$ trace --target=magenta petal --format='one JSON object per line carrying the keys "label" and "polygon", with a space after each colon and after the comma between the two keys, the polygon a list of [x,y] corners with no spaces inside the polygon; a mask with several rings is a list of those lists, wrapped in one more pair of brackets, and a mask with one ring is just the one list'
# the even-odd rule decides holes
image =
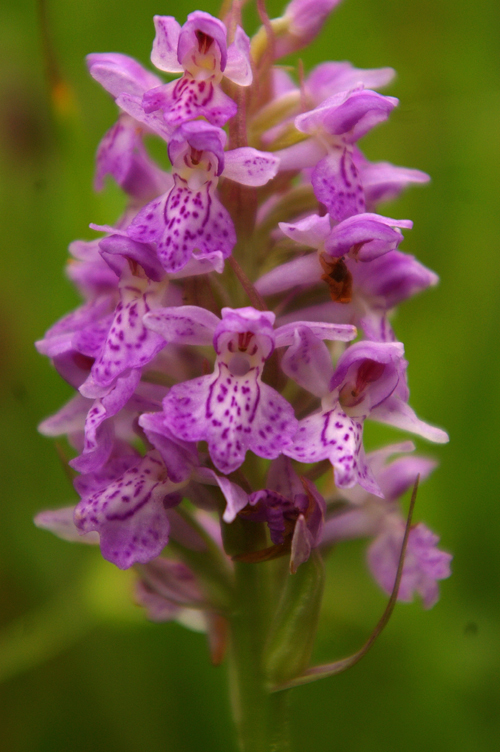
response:
{"label": "magenta petal", "polygon": [[306,463],[329,459],[335,470],[335,483],[340,488],[351,488],[357,483],[371,493],[382,496],[380,489],[366,463],[362,445],[363,422],[346,416],[341,407],[337,406],[331,410],[318,412],[301,421],[291,447],[285,449],[284,453],[296,460]]}
{"label": "magenta petal", "polygon": [[77,393],[73,398],[56,413],[43,421],[39,424],[38,429],[41,434],[52,437],[75,433],[83,431],[86,416],[92,404],[91,400],[85,398]]}
{"label": "magenta petal", "polygon": [[217,18],[203,11],[196,11],[189,14],[186,22],[182,28],[179,38],[178,51],[178,60],[183,63],[185,58],[198,48],[197,32],[201,32],[205,35],[213,39],[218,48],[220,59],[220,70],[224,71],[227,59],[227,31],[223,22]]}
{"label": "magenta petal", "polygon": [[135,96],[140,96],[149,89],[158,86],[161,82],[156,76],[145,69],[137,61],[130,57],[119,53],[94,53],[87,56],[87,64],[91,75],[96,80],[110,93],[116,98],[121,94],[127,94]]}
{"label": "magenta petal", "polygon": [[346,255],[354,248],[355,258],[361,261],[370,261],[385,253],[395,250],[403,238],[402,233],[396,228],[411,228],[413,224],[410,220],[398,220],[371,213],[362,213],[349,217],[335,226],[325,244],[325,248],[330,255],[339,257]]}
{"label": "magenta petal", "polygon": [[232,375],[225,363],[221,362],[218,374],[207,376],[173,386],[163,403],[166,425],[178,436],[187,441],[207,440],[211,457],[216,467],[222,472],[227,474],[237,469],[243,461],[248,448],[260,456],[271,459],[278,457],[283,447],[288,445],[297,425],[291,406],[275,391],[261,382],[251,371],[242,376]]}
{"label": "magenta petal", "polygon": [[[232,99],[223,92],[219,85],[210,80],[196,80],[186,73],[181,79],[148,91],[143,95],[142,104],[146,116],[161,109],[166,123],[170,130],[196,118],[205,118],[213,125],[221,127],[237,113],[237,106]],[[141,118],[141,122],[147,123],[147,120]]]}
{"label": "magenta petal", "polygon": [[97,472],[107,461],[113,446],[114,432],[112,425],[104,422],[116,415],[131,399],[140,381],[141,373],[139,369],[133,369],[125,376],[119,377],[112,388],[102,397],[95,400],[87,415],[85,423],[85,438],[83,451],[81,455],[70,462],[71,467],[83,473]]}
{"label": "magenta petal", "polygon": [[279,162],[279,158],[272,154],[260,151],[250,147],[243,147],[225,152],[225,164],[223,174],[224,177],[244,185],[253,186],[259,186],[264,185],[277,174]]}
{"label": "magenta petal", "polygon": [[164,271],[159,261],[154,247],[148,244],[139,243],[134,241],[126,235],[118,234],[113,234],[102,239],[99,243],[100,251],[102,256],[110,266],[120,277],[123,269],[123,259],[129,259],[138,263],[143,269],[148,277],[152,280],[158,282],[162,280],[164,276]]}
{"label": "magenta petal", "polygon": [[427,183],[430,179],[429,175],[418,170],[395,166],[387,162],[371,163],[365,161],[358,166],[365,193],[366,202],[369,207],[373,207],[380,202],[394,201],[408,185],[414,183]]}
{"label": "magenta petal", "polygon": [[275,58],[279,58],[296,51],[309,44],[320,31],[332,10],[339,4],[340,0],[292,0],[285,9],[284,16],[289,22],[288,32],[278,35],[275,46]]}
{"label": "magenta petal", "polygon": [[292,346],[288,348],[282,360],[281,366],[284,372],[301,386],[316,396],[322,397],[329,393],[329,383],[333,374],[332,358],[324,343],[313,334],[310,329],[303,326],[296,329]]}
{"label": "magenta petal", "polygon": [[82,535],[74,524],[74,506],[53,510],[48,510],[40,513],[34,518],[34,522],[37,527],[48,530],[60,538],[72,542],[79,542],[89,544],[99,544],[99,536],[97,532],[92,532]]}
{"label": "magenta petal", "polygon": [[156,241],[160,260],[164,269],[168,272],[175,272],[183,268],[195,251],[198,258],[219,251],[227,258],[236,242],[234,226],[227,211],[218,200],[212,187],[212,182],[208,181],[197,190],[191,190],[186,182],[175,174],[175,186],[171,192],[150,203],[140,211],[128,228],[128,234],[134,240],[145,243]]}
{"label": "magenta petal", "polygon": [[324,243],[331,231],[331,224],[329,215],[321,217],[317,214],[313,214],[295,223],[288,223],[280,222],[279,226],[281,230],[285,235],[298,243],[317,249]]}
{"label": "magenta petal", "polygon": [[118,97],[116,101],[117,105],[136,120],[142,123],[166,141],[171,137],[174,127],[166,122],[161,112],[153,112],[150,114],[146,113],[142,105],[142,98],[137,96],[127,94],[123,94]]}
{"label": "magenta petal", "polygon": [[98,396],[98,392],[94,389],[94,385],[99,388],[109,388],[119,376],[129,369],[138,369],[150,362],[153,358],[165,345],[163,338],[144,327],[143,316],[160,301],[156,300],[154,288],[150,289],[147,280],[132,277],[121,286],[121,299],[116,308],[115,315],[104,345],[92,368],[88,386],[81,386],[82,393],[86,396]]}
{"label": "magenta petal", "polygon": [[370,90],[363,89],[352,92],[346,100],[337,106],[328,109],[322,123],[329,134],[337,136],[343,135],[350,144],[356,142],[377,124],[387,119],[389,114],[398,103],[397,98],[384,96]]}
{"label": "magenta petal", "polygon": [[332,219],[339,222],[348,217],[364,212],[365,208],[364,194],[360,178],[354,162],[352,152],[347,148],[336,148],[319,162],[314,169],[311,176],[311,180],[315,194],[319,201],[325,205]]}
{"label": "magenta petal", "polygon": [[[438,549],[436,545],[440,539],[424,525],[420,523],[410,530],[403,572],[398,594],[398,600],[411,601],[417,592],[422,598],[425,608],[430,608],[437,602],[439,595],[437,580],[450,577],[450,567],[451,555]],[[374,540],[368,551],[368,562],[373,575],[382,588],[389,594],[393,589],[404,533],[404,524],[401,520],[400,525],[392,525]]]}
{"label": "magenta petal", "polygon": [[448,434],[441,429],[426,423],[418,418],[411,407],[394,394],[371,412],[370,417],[374,420],[391,425],[416,434],[436,443],[447,443],[449,440]]}
{"label": "magenta petal", "polygon": [[361,85],[367,89],[376,89],[386,85],[396,76],[393,68],[369,69],[357,69],[348,62],[327,62],[317,66],[306,79],[306,87],[315,101],[319,104],[336,93],[352,89]]}
{"label": "magenta petal", "polygon": [[163,16],[155,15],[154,22],[156,32],[151,55],[151,61],[155,67],[163,71],[171,73],[178,73],[184,70],[178,59],[177,50],[181,27],[174,17],[170,16]]}
{"label": "magenta petal", "polygon": [[335,341],[342,341],[346,342],[355,339],[357,335],[357,329],[353,325],[328,323],[313,321],[302,321],[298,320],[291,323],[285,324],[276,329],[275,334],[275,343],[277,347],[289,345],[297,341],[294,334],[301,328],[306,328],[316,339]]}
{"label": "magenta petal", "polygon": [[194,444],[185,442],[175,437],[166,426],[162,412],[144,413],[139,417],[139,424],[143,429],[148,439],[159,452],[166,467],[169,479],[176,483],[182,482],[189,477],[194,466],[198,464],[198,455]]}
{"label": "magenta petal", "polygon": [[144,322],[148,328],[158,333],[168,342],[195,345],[208,345],[212,342],[215,330],[220,322],[219,318],[206,309],[196,306],[181,306],[169,308],[159,308],[151,312],[145,317]]}
{"label": "magenta petal", "polygon": [[261,295],[270,295],[278,293],[297,286],[305,286],[317,283],[320,279],[322,270],[317,253],[313,253],[298,258],[277,267],[263,276],[255,283],[255,287]]}
{"label": "magenta petal", "polygon": [[157,453],[151,451],[135,466],[131,468],[101,491],[96,492],[79,503],[75,510],[75,522],[78,529],[85,533],[94,530],[99,532],[101,549],[104,558],[112,562],[122,569],[128,568],[135,563],[145,563],[159,555],[168,541],[169,523],[166,508],[169,504],[168,496],[175,488],[171,482],[164,479],[165,469]]}
{"label": "magenta petal", "polygon": [[252,82],[253,77],[251,64],[250,47],[250,41],[247,35],[241,27],[237,25],[234,41],[229,47],[227,51],[227,63],[224,72],[224,76],[233,82],[241,86],[249,86]]}
{"label": "magenta petal", "polygon": [[223,519],[227,523],[233,522],[237,515],[249,502],[249,497],[241,487],[222,476],[212,473],[226,500],[226,508],[223,515]]}

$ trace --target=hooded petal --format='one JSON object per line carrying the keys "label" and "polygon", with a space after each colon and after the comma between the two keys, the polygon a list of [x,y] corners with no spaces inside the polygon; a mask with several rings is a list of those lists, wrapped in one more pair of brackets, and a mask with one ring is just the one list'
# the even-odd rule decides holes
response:
{"label": "hooded petal", "polygon": [[398,228],[411,228],[414,224],[409,220],[397,220],[370,213],[359,213],[345,219],[334,227],[325,244],[325,248],[329,254],[336,257],[345,256],[353,249],[354,256],[361,261],[370,261],[385,253],[396,249],[403,237]]}

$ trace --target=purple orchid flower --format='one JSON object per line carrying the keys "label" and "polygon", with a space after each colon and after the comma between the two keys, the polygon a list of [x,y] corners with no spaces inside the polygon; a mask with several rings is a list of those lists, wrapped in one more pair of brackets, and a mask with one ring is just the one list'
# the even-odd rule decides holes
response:
{"label": "purple orchid flower", "polygon": [[[387,461],[393,454],[413,451],[415,447],[410,441],[402,444],[390,446],[367,455],[367,462],[385,495],[383,500],[357,487],[337,492],[336,497],[346,500],[350,503],[327,521],[324,528],[322,545],[330,545],[348,539],[363,537],[370,537],[374,539],[368,548],[367,557],[370,569],[376,581],[389,594],[392,590],[396,575],[405,528],[405,522],[399,507],[399,499],[414,483],[418,474],[423,481],[437,465],[435,461],[420,457],[401,457],[389,463]],[[417,523],[410,531],[401,581],[397,600],[412,601],[415,592],[421,595],[425,609],[432,607],[438,599],[438,581],[449,576],[451,555],[436,548],[439,538],[421,523]]]}
{"label": "purple orchid flower", "polygon": [[151,310],[164,304],[167,298],[168,280],[157,284],[138,271],[134,274],[129,272],[122,277],[119,287],[120,298],[115,310],[108,330],[104,333],[100,330],[94,340],[87,332],[88,350],[92,349],[95,359],[87,379],[80,387],[81,392],[85,397],[94,398],[104,396],[122,375],[126,375],[132,370],[139,370],[149,363],[164,346],[163,339],[146,328],[143,323],[144,316]]}
{"label": "purple orchid flower", "polygon": [[398,228],[411,228],[414,224],[409,220],[403,220],[393,219],[376,214],[362,213],[347,218],[331,227],[330,218],[326,216],[311,215],[294,224],[284,223],[279,223],[280,228],[284,234],[299,243],[317,248],[320,254],[325,253],[334,258],[350,256],[354,259],[364,262],[370,261],[390,251],[395,250],[403,239],[402,234]]}
{"label": "purple orchid flower", "polygon": [[145,563],[158,556],[168,541],[169,525],[167,509],[179,503],[182,497],[176,492],[186,484],[176,484],[168,479],[167,471],[156,450],[148,453],[136,464],[110,483],[83,498],[75,509],[75,524],[82,533],[93,531],[99,532],[102,556],[123,570],[135,563]]}
{"label": "purple orchid flower", "polygon": [[204,471],[204,482],[219,485],[226,501],[226,507],[223,518],[226,523],[232,523],[238,516],[246,520],[267,523],[273,546],[248,556],[248,561],[261,561],[290,553],[290,572],[295,573],[300,565],[309,558],[312,549],[321,542],[326,508],[325,501],[312,482],[305,478],[300,478],[294,471],[290,460],[282,454],[269,465],[270,466],[265,489],[248,494],[237,484],[225,477],[208,470]]}
{"label": "purple orchid flower", "polygon": [[227,210],[220,202],[216,193],[218,178],[222,176],[245,185],[255,186],[264,185],[276,174],[278,167],[278,158],[271,154],[260,152],[247,146],[227,152],[223,152],[226,136],[222,130],[203,121],[195,121],[185,124],[177,129],[169,144],[169,155],[173,165],[174,185],[171,190],[156,199],[142,209],[127,228],[128,236],[139,243],[156,243],[158,256],[165,271],[172,273],[182,270],[193,256],[199,260],[211,258],[218,252],[225,258],[229,256],[236,241],[234,226]]}
{"label": "purple orchid flower", "polygon": [[[165,189],[166,175],[148,156],[142,142],[143,138],[150,130],[134,118],[123,112],[117,122],[104,136],[98,147],[94,186],[96,190],[102,190],[104,178],[108,173],[113,177],[121,188],[133,198],[140,201],[148,200]],[[121,95],[140,97],[149,89],[158,87],[162,82],[157,76],[143,68],[138,62],[128,56],[115,53],[95,53],[87,56],[87,63],[90,75],[96,80],[116,99]]]}
{"label": "purple orchid flower", "polygon": [[394,107],[398,104],[398,100],[361,87],[356,89],[335,94],[313,110],[298,116],[295,120],[296,129],[312,138],[276,153],[280,158],[280,170],[301,169],[315,166],[310,177],[316,197],[326,206],[331,217],[338,222],[355,214],[364,213],[366,207],[362,184],[354,159],[354,144],[377,124],[385,120]]}
{"label": "purple orchid flower", "polygon": [[340,0],[292,0],[285,9],[283,17],[271,22],[275,31],[274,58],[278,59],[301,49],[311,43],[320,32],[329,15],[339,5]]}
{"label": "purple orchid flower", "polygon": [[223,23],[209,14],[200,10],[190,14],[182,28],[172,16],[154,16],[156,35],[153,46],[151,60],[158,69],[170,73],[183,73],[182,77],[176,81],[147,90],[140,101],[137,95],[126,93],[117,102],[129,113],[131,107],[140,105],[146,117],[139,118],[146,122],[148,116],[161,110],[166,128],[172,132],[183,123],[201,117],[213,125],[222,126],[237,113],[237,105],[221,90],[220,83],[224,77],[241,86],[248,86],[252,81],[249,39],[239,26],[236,30],[234,42],[227,47],[227,30]]}
{"label": "purple orchid flower", "polygon": [[[364,214],[352,217],[337,225],[332,232],[329,217],[310,216],[294,224],[280,223],[282,231],[301,245],[317,248],[318,253],[305,255],[277,267],[256,281],[256,289],[263,295],[273,295],[295,288],[299,290],[311,285],[321,285],[330,292],[331,302],[317,305],[280,317],[280,323],[290,322],[297,318],[351,323],[362,328],[366,338],[377,341],[393,341],[394,337],[386,314],[398,304],[438,282],[438,277],[411,256],[391,249],[402,237],[396,227],[401,224],[407,224],[405,220],[393,220],[375,215]],[[334,256],[346,247],[351,240],[363,240],[364,232],[365,243],[351,246],[346,256]],[[328,242],[330,253],[325,250]],[[381,250],[383,255],[376,255]]]}
{"label": "purple orchid flower", "polygon": [[[201,345],[213,344],[216,354],[216,366],[213,374],[176,385],[170,390],[163,403],[165,424],[173,434],[186,441],[207,440],[212,461],[220,471],[227,474],[241,465],[248,449],[263,457],[275,459],[290,442],[297,425],[291,406],[275,390],[261,381],[263,365],[276,347],[288,345],[293,341],[294,324],[273,330],[275,315],[269,312],[260,312],[250,307],[235,310],[228,308],[222,309],[222,320],[204,309],[191,306],[154,311],[146,317],[145,324],[170,342]],[[356,328],[348,326],[325,325],[311,322],[307,325],[322,338],[349,340],[355,337]]]}
{"label": "purple orchid flower", "polygon": [[296,330],[294,345],[289,348],[282,361],[283,370],[301,386],[322,399],[322,409],[301,421],[292,445],[283,450],[285,454],[302,462],[314,462],[328,458],[335,469],[335,483],[340,488],[349,488],[358,483],[370,493],[381,496],[381,491],[366,461],[362,444],[363,424],[367,417],[416,433],[432,441],[443,443],[449,440],[446,433],[419,420],[407,403],[409,394],[406,382],[406,362],[403,358],[404,349],[402,343],[359,342],[349,347],[340,358],[334,372],[329,353],[325,345],[306,328]]}

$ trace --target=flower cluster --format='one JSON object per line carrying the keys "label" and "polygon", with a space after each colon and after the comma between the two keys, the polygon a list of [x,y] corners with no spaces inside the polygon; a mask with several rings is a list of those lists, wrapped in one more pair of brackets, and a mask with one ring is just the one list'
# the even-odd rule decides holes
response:
{"label": "flower cluster", "polygon": [[[222,21],[200,10],[190,14],[182,27],[172,16],[157,16],[151,61],[157,70],[175,77],[168,83],[124,54],[89,54],[88,72],[115,99],[120,116],[98,146],[95,185],[99,190],[110,175],[129,197],[124,214],[111,226],[90,225],[104,236],[71,244],[68,275],[85,300],[79,308],[56,323],[36,345],[77,393],[70,402],[39,427],[47,436],[65,436],[74,451],[75,488],[80,498],[77,507],[39,514],[36,522],[64,538],[99,544],[104,557],[122,569],[136,565],[140,575],[137,597],[155,620],[182,618],[194,608],[217,643],[221,597],[189,553],[206,551],[230,577],[234,560],[256,563],[287,556],[292,574],[308,560],[314,549],[324,552],[345,538],[371,537],[367,561],[376,581],[389,593],[394,585],[405,525],[398,501],[419,475],[423,480],[435,466],[432,460],[407,454],[415,448],[409,441],[365,454],[362,435],[366,419],[386,423],[434,442],[447,442],[445,432],[420,420],[410,406],[404,348],[389,324],[393,307],[438,282],[435,274],[398,248],[412,221],[377,214],[378,204],[395,198],[408,184],[427,182],[427,175],[416,170],[368,161],[358,145],[361,138],[390,115],[398,100],[375,91],[391,81],[393,69],[360,70],[343,61],[322,63],[298,83],[275,61],[311,42],[336,3],[292,0],[282,18],[269,21],[250,39],[241,27],[237,3]],[[398,596],[406,601],[419,592],[427,608],[438,598],[437,580],[448,576],[450,555],[436,548],[438,538],[421,523],[412,527]],[[149,156],[145,141],[153,136],[164,142],[172,169],[164,171]],[[235,527],[266,532],[259,547],[236,542]]]}

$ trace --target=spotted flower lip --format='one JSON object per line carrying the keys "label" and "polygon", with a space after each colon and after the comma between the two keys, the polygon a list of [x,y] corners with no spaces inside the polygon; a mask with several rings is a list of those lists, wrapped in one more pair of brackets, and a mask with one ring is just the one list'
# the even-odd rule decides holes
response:
{"label": "spotted flower lip", "polygon": [[169,154],[173,164],[173,187],[140,210],[127,229],[127,233],[132,240],[146,244],[155,243],[160,262],[166,273],[180,272],[192,258],[199,260],[208,259],[219,253],[224,259],[229,256],[236,242],[235,229],[229,213],[217,196],[216,191],[219,175],[245,185],[257,186],[266,184],[277,172],[279,159],[275,156],[246,146],[224,153],[225,133],[219,128],[202,121],[195,121],[180,127],[169,145]]}
{"label": "spotted flower lip", "polygon": [[[412,601],[416,592],[421,596],[424,608],[429,609],[437,602],[439,595],[438,580],[449,577],[451,573],[450,566],[452,555],[437,548],[439,537],[421,522],[410,530],[404,567],[397,598],[402,601]],[[378,583],[387,593],[391,592],[394,583],[404,532],[404,520],[394,520],[392,524],[373,541],[367,552],[368,562],[373,575]]]}
{"label": "spotted flower lip", "polygon": [[446,432],[420,421],[407,403],[406,362],[403,358],[404,349],[402,343],[386,343],[362,341],[350,346],[340,358],[334,372],[329,360],[329,355],[324,345],[304,327],[296,330],[294,345],[289,348],[282,361],[283,371],[303,387],[322,398],[322,409],[301,421],[291,447],[284,448],[284,453],[300,462],[313,462],[328,458],[334,467],[336,485],[340,488],[351,488],[356,482],[373,495],[383,495],[366,461],[362,444],[363,422],[368,417],[418,434],[432,441],[442,443],[449,440]]}
{"label": "spotted flower lip", "polygon": [[95,531],[99,533],[102,556],[122,569],[128,568],[135,563],[145,563],[158,556],[168,541],[169,525],[167,509],[179,503],[181,499],[177,493],[179,486],[168,480],[165,468],[158,454],[154,451],[148,453],[137,464],[130,468],[103,489],[96,491],[82,499],[75,509],[74,518],[76,526],[83,534]]}
{"label": "spotted flower lip", "polygon": [[[239,309],[223,308],[221,319],[203,309],[192,306],[154,312],[145,319],[147,325],[170,342],[204,345],[212,341],[217,356],[214,374],[173,386],[163,402],[164,424],[172,433],[185,441],[207,440],[212,461],[220,471],[227,474],[241,466],[248,448],[260,456],[272,459],[278,457],[283,448],[289,444],[297,425],[293,410],[283,397],[261,380],[263,365],[275,347],[286,346],[292,342],[295,325],[273,329],[275,317],[272,312],[262,312],[250,307]],[[320,336],[329,339],[352,339],[355,335],[355,327],[328,325],[312,322],[307,325]]]}

